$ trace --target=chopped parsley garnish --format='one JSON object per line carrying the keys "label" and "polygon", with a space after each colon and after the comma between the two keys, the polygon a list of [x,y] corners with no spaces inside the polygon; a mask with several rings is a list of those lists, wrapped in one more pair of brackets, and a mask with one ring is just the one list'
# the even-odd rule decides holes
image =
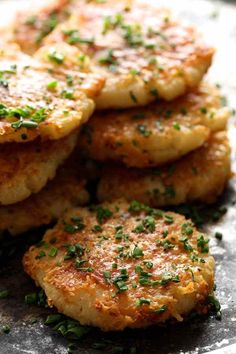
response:
{"label": "chopped parsley garnish", "polygon": [[123,37],[131,47],[136,47],[142,45],[143,45],[143,38],[140,29],[140,25],[136,24],[132,25],[124,24],[123,23],[121,27],[123,31]]}
{"label": "chopped parsley garnish", "polygon": [[[56,14],[54,12],[47,17],[46,18],[43,22],[41,28],[41,30],[36,37],[36,43],[41,43],[42,39],[48,34],[57,26],[58,22],[58,18]],[[36,23],[35,21],[34,26]]]}
{"label": "chopped parsley garnish", "polygon": [[135,200],[131,202],[128,209],[129,212],[138,212],[142,211],[144,207],[143,204]]}
{"label": "chopped parsley garnish", "polygon": [[90,45],[94,44],[94,37],[86,38],[84,38],[79,35],[79,31],[75,29],[70,29],[72,30],[65,30],[63,31],[66,37],[67,37],[66,40],[70,45],[74,45],[79,43],[80,44],[85,44]]}
{"label": "chopped parsley garnish", "polygon": [[29,305],[36,305],[47,308],[48,306],[46,299],[46,296],[43,290],[42,289],[37,293],[31,293],[26,295],[25,298],[25,303]]}
{"label": "chopped parsley garnish", "polygon": [[96,233],[98,232],[102,232],[103,230],[101,226],[99,225],[95,225],[92,227],[92,231]]}
{"label": "chopped parsley garnish", "polygon": [[103,223],[113,215],[113,214],[110,209],[101,207],[102,206],[97,206],[95,210],[96,210],[96,217],[99,224],[102,224]]}
{"label": "chopped parsley garnish", "polygon": [[58,251],[57,248],[53,247],[52,247],[49,252],[48,255],[51,257],[55,257],[56,256]]}
{"label": "chopped parsley garnish", "polygon": [[143,233],[141,232],[149,233],[147,232],[153,233],[155,230],[155,220],[152,216],[148,216],[144,218],[133,230],[134,233]]}
{"label": "chopped parsley garnish", "polygon": [[201,106],[200,111],[202,114],[206,114],[207,112],[207,108],[206,107],[202,107]]}
{"label": "chopped parsley garnish", "polygon": [[138,102],[137,98],[133,92],[134,91],[130,91],[129,93],[130,97],[134,103],[138,103]]}
{"label": "chopped parsley garnish", "polygon": [[103,276],[106,282],[110,282],[109,281],[111,278],[111,272],[109,271],[104,271],[103,274]]}
{"label": "chopped parsley garnish", "polygon": [[104,56],[100,57],[99,59],[99,63],[103,65],[116,65],[117,63],[117,62],[113,54],[113,50],[112,49],[108,49]]}
{"label": "chopped parsley garnish", "polygon": [[141,124],[137,126],[137,129],[143,136],[148,137],[151,135],[151,131],[147,129],[148,128],[144,125]]}
{"label": "chopped parsley garnish", "polygon": [[154,88],[150,90],[150,94],[153,96],[157,98],[158,96],[158,92],[156,88]]}
{"label": "chopped parsley garnish", "polygon": [[219,232],[215,232],[215,238],[221,241],[223,237],[223,234]]}
{"label": "chopped parsley garnish", "polygon": [[51,314],[49,315],[48,315],[44,323],[45,325],[49,325],[56,324],[60,321],[61,321],[62,317],[62,315],[58,314]]}
{"label": "chopped parsley garnish", "polygon": [[145,266],[149,269],[152,269],[153,267],[153,263],[150,261],[145,261],[143,262]]}
{"label": "chopped parsley garnish", "polygon": [[150,305],[151,301],[151,300],[143,298],[141,298],[137,300],[137,306],[141,306],[146,304],[149,305]]}
{"label": "chopped parsley garnish", "polygon": [[193,228],[191,226],[193,225],[189,222],[182,224],[181,229],[182,234],[189,236],[193,234]]}
{"label": "chopped parsley garnish", "polygon": [[119,13],[117,13],[117,14],[112,17],[113,16],[106,16],[103,21],[103,25],[102,34],[105,35],[109,30],[113,30],[119,26],[123,23],[123,15]]}
{"label": "chopped parsley garnish", "polygon": [[53,62],[57,64],[63,64],[63,63],[65,59],[65,55],[62,53],[60,53],[54,50],[54,51],[49,52],[48,55],[48,59]]}
{"label": "chopped parsley garnish", "polygon": [[[70,340],[79,340],[83,337],[92,329],[88,328],[90,327],[82,326],[76,321],[69,319],[62,320],[60,319],[57,324],[53,323],[54,327],[53,329],[66,338]],[[55,320],[57,319],[55,318],[54,318]]]}
{"label": "chopped parsley garnish", "polygon": [[67,89],[63,89],[61,93],[61,97],[64,97],[62,98],[73,100],[74,98],[74,89],[72,88],[65,88]]}
{"label": "chopped parsley garnish", "polygon": [[82,230],[85,228],[85,224],[83,222],[83,218],[79,217],[80,216],[76,216],[71,218],[71,223],[64,223],[64,231],[66,231],[68,233],[72,234]]}
{"label": "chopped parsley garnish", "polygon": [[47,89],[50,91],[55,91],[55,89],[56,89],[58,85],[58,81],[52,81],[47,84]]}
{"label": "chopped parsley garnish", "polygon": [[180,242],[183,243],[184,248],[185,250],[190,252],[194,250],[193,249],[191,245],[190,245],[188,241],[188,237],[186,236],[181,238],[180,237]]}
{"label": "chopped parsley garnish", "polygon": [[83,272],[93,272],[94,268],[92,267],[77,267],[77,269]]}
{"label": "chopped parsley garnish", "polygon": [[143,249],[140,249],[136,244],[132,252],[132,257],[135,258],[140,258],[144,256],[144,254],[142,250]]}
{"label": "chopped parsley garnish", "polygon": [[68,86],[72,86],[74,82],[73,76],[69,74],[67,75],[66,76],[66,81]]}
{"label": "chopped parsley garnish", "polygon": [[170,224],[174,222],[174,220],[173,216],[172,216],[168,214],[164,214],[164,218],[165,222],[169,223]]}
{"label": "chopped parsley garnish", "polygon": [[74,245],[63,245],[67,250],[67,252],[64,258],[64,260],[69,260],[78,256],[78,257],[83,256],[84,252],[84,249],[82,245],[78,243]]}
{"label": "chopped parsley garnish", "polygon": [[208,247],[209,240],[204,238],[203,234],[202,236],[201,234],[199,237],[198,235],[197,241],[197,245],[199,249],[200,247],[200,251],[203,253],[208,253],[209,251],[209,245]]}
{"label": "chopped parsley garnish", "polygon": [[216,319],[220,320],[222,315],[221,314],[221,306],[219,301],[215,296],[214,294],[208,296],[206,302],[211,305],[213,311],[216,315]]}
{"label": "chopped parsley garnish", "polygon": [[36,259],[40,259],[46,256],[46,255],[45,251],[41,250],[42,251],[39,251],[38,255],[34,258]]}
{"label": "chopped parsley garnish", "polygon": [[128,279],[129,278],[128,273],[126,269],[121,269],[120,271],[120,275],[118,275],[115,279],[114,277],[113,283],[117,288],[118,289],[118,293],[124,292],[124,291],[128,290],[128,287],[126,283],[125,283]]}
{"label": "chopped parsley garnish", "polygon": [[9,325],[3,325],[2,328],[2,332],[6,334],[8,334],[9,333],[11,329]]}
{"label": "chopped parsley garnish", "polygon": [[9,291],[7,290],[3,290],[1,291],[0,292],[0,299],[5,299],[9,297]]}
{"label": "chopped parsley garnish", "polygon": [[176,130],[180,131],[181,129],[180,124],[176,122],[173,123],[173,128]]}
{"label": "chopped parsley garnish", "polygon": [[46,113],[44,108],[39,108],[41,109],[35,110],[34,108],[27,106],[23,108],[13,108],[9,109],[5,106],[1,104],[0,107],[0,117],[7,117],[18,118],[18,120],[16,121],[11,123],[11,127],[14,129],[20,129],[21,127],[30,128],[37,128],[39,123],[43,122],[46,118]]}
{"label": "chopped parsley garnish", "polygon": [[167,305],[163,305],[158,309],[157,309],[153,311],[157,314],[160,314],[166,311],[167,311],[168,307]]}
{"label": "chopped parsley garnish", "polygon": [[159,245],[163,247],[164,251],[166,251],[175,247],[174,246],[170,241],[171,240],[166,240],[162,241],[158,240],[156,241],[157,245]]}

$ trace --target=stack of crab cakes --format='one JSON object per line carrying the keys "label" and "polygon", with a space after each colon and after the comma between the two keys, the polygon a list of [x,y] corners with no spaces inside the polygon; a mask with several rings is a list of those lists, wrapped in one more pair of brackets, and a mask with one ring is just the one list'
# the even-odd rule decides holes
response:
{"label": "stack of crab cakes", "polygon": [[[229,114],[228,107],[223,107],[220,89],[202,79],[211,64],[215,50],[206,44],[196,29],[181,22],[168,10],[142,0],[72,1],[57,0],[40,12],[21,19],[14,31],[14,40],[22,50],[31,54],[31,60],[41,64],[29,75],[34,82],[37,70],[43,71],[43,86],[37,85],[37,90],[31,91],[31,82],[23,91],[38,98],[36,102],[45,101],[45,84],[47,88],[46,100],[51,109],[42,111],[46,118],[35,127],[25,127],[25,121],[35,124],[35,108],[27,117],[22,116],[10,123],[9,137],[17,136],[16,146],[26,146],[39,140],[41,144],[59,144],[55,151],[58,160],[60,148],[64,151],[66,139],[72,139],[83,122],[78,137],[76,152],[59,171],[57,177],[40,192],[29,197],[35,190],[33,173],[24,181],[30,191],[21,203],[21,214],[14,205],[0,210],[6,223],[5,228],[15,233],[60,217],[55,227],[47,231],[40,245],[32,246],[25,255],[23,261],[25,270],[45,292],[50,306],[86,325],[96,326],[106,331],[149,326],[171,320],[182,321],[194,310],[202,314],[209,312],[208,299],[214,289],[214,259],[210,256],[207,236],[197,231],[192,222],[175,213],[162,211],[156,208],[197,201],[211,203],[221,194],[230,175],[230,148],[225,131]],[[96,195],[98,204],[88,207],[69,208],[77,205],[84,205],[88,197],[80,179],[82,174],[79,161],[82,155],[101,164]],[[20,223],[13,225],[11,215],[20,215]],[[34,211],[34,205],[39,205],[40,213],[38,217]],[[21,133],[11,127],[20,124]],[[30,65],[24,71],[24,76],[32,70]],[[56,20],[48,26],[53,15]],[[68,211],[60,218],[64,208]],[[95,105],[96,110],[88,121]],[[48,81],[48,75],[53,76],[53,80]],[[30,215],[24,212],[30,208]]]}

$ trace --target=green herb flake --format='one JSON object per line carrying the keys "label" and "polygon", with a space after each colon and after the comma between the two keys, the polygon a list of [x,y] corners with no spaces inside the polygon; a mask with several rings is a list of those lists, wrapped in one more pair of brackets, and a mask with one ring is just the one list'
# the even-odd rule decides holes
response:
{"label": "green herb flake", "polygon": [[150,90],[150,94],[155,97],[158,98],[159,97],[158,92],[156,88],[154,88]]}
{"label": "green herb flake", "polygon": [[111,272],[109,271],[103,271],[103,276],[106,282],[110,282],[109,281],[111,278]]}
{"label": "green herb flake", "polygon": [[172,224],[174,221],[174,220],[173,216],[172,216],[168,214],[164,214],[164,218],[165,222],[170,223],[168,224]]}
{"label": "green herb flake", "polygon": [[209,239],[205,239],[203,235],[199,235],[201,236],[198,236],[197,241],[197,245],[199,249],[200,247],[200,251],[203,253],[207,253],[209,252],[209,248],[208,243],[209,245]]}
{"label": "green herb flake", "polygon": [[137,127],[137,129],[139,132],[140,133],[145,137],[149,137],[150,136],[152,132],[149,130],[148,130],[146,126],[142,124],[139,124]]}
{"label": "green herb flake", "polygon": [[181,129],[180,124],[176,122],[173,123],[173,128],[178,131],[182,130]]}
{"label": "green herb flake", "polygon": [[113,214],[110,209],[101,207],[102,206],[98,206],[97,208],[96,206],[96,217],[99,224],[102,224],[103,223],[113,215]]}
{"label": "green herb flake", "polygon": [[92,227],[92,231],[96,233],[101,232],[103,231],[102,227],[99,225],[95,225]]}
{"label": "green herb flake", "polygon": [[49,52],[48,55],[48,59],[53,62],[59,65],[63,63],[65,59],[65,55],[62,53],[60,53],[54,50],[54,51]]}
{"label": "green herb flake", "polygon": [[202,107],[201,106],[200,111],[202,114],[207,114],[208,111],[206,107]]}
{"label": "green herb flake", "polygon": [[167,305],[163,305],[158,309],[157,309],[153,311],[157,314],[161,314],[167,311],[168,310],[168,306]]}
{"label": "green herb flake", "polygon": [[138,103],[137,97],[135,95],[133,91],[130,91],[129,93],[130,97],[134,103]]}
{"label": "green herb flake", "polygon": [[52,247],[49,252],[48,255],[53,258],[54,257],[57,255],[58,251],[58,249],[54,247]]}
{"label": "green herb flake", "polygon": [[223,236],[223,234],[219,232],[215,232],[215,238],[219,240],[220,242],[222,240]]}
{"label": "green herb flake", "polygon": [[188,237],[187,236],[180,238],[179,242],[180,241],[182,244],[183,242],[184,248],[185,250],[189,252],[192,252],[193,250],[192,246],[190,245],[188,241]]}
{"label": "green herb flake", "polygon": [[113,49],[108,49],[104,55],[105,56],[100,57],[98,60],[100,64],[105,65],[117,65],[117,61],[114,56],[114,53]]}
{"label": "green herb flake", "polygon": [[44,323],[46,325],[54,325],[61,321],[62,317],[62,315],[58,314],[50,314],[52,315],[48,315]]}
{"label": "green herb flake", "polygon": [[9,297],[9,291],[7,290],[4,290],[0,291],[0,300],[3,299],[5,299]]}
{"label": "green herb flake", "polygon": [[146,304],[149,305],[150,305],[151,301],[151,300],[143,298],[141,298],[137,300],[137,306],[141,306]]}
{"label": "green herb flake", "polygon": [[78,30],[74,29],[70,29],[72,30],[65,30],[63,31],[65,36],[66,36],[66,40],[70,45],[81,44],[93,45],[95,40],[95,38],[94,37],[86,38],[81,37]]}
{"label": "green herb flake", "polygon": [[132,252],[132,257],[135,258],[140,258],[144,256],[144,254],[142,250],[143,249],[141,249],[137,246],[136,245]]}
{"label": "green herb flake", "polygon": [[38,302],[38,294],[36,293],[29,293],[31,294],[27,294],[25,297],[25,303],[28,305],[36,305]]}
{"label": "green herb flake", "polygon": [[2,328],[2,333],[8,334],[9,333],[11,329],[9,325],[3,325]]}
{"label": "green herb flake", "polygon": [[144,263],[144,264],[148,269],[152,269],[153,267],[153,263],[150,261],[145,260]]}
{"label": "green herb flake", "polygon": [[39,251],[38,255],[34,258],[36,259],[40,259],[46,256],[46,255],[45,251],[41,250],[42,251]]}
{"label": "green herb flake", "polygon": [[61,93],[61,97],[66,99],[73,100],[74,98],[74,89],[72,88],[65,88],[67,89],[63,89]]}
{"label": "green herb flake", "polygon": [[58,85],[58,81],[52,81],[47,84],[47,89],[50,91],[55,91]]}

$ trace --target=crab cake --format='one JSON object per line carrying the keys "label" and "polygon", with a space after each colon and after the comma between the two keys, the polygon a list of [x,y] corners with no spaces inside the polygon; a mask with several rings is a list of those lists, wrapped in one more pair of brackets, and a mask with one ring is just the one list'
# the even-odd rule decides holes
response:
{"label": "crab cake", "polygon": [[212,136],[202,147],[187,155],[175,163],[160,168],[146,169],[141,170],[115,166],[108,166],[104,168],[98,188],[97,194],[99,201],[110,201],[125,196],[127,200],[137,199],[139,201],[155,207],[170,205],[176,205],[195,201],[199,201],[209,203],[214,202],[222,192],[226,183],[231,176],[230,161],[230,149],[228,139],[223,131]]}
{"label": "crab cake", "polygon": [[97,107],[101,109],[114,108],[123,108],[146,105],[159,97],[169,101],[183,94],[189,89],[198,85],[211,63],[214,50],[203,42],[201,37],[194,29],[183,24],[174,18],[169,10],[158,8],[148,2],[144,4],[128,1],[108,1],[99,3],[93,1],[88,3],[78,2],[76,10],[68,21],[58,26],[44,41],[49,44],[64,41],[81,49],[106,76],[106,83],[100,95],[96,97]]}
{"label": "crab cake", "polygon": [[2,144],[0,151],[0,204],[5,205],[17,203],[27,198],[32,194],[38,193],[46,184],[50,180],[55,176],[57,168],[63,163],[73,150],[77,142],[77,132],[65,138],[55,141],[41,142],[38,138],[36,141],[23,144],[12,143]]}
{"label": "crab cake", "polygon": [[185,96],[177,99],[169,103],[155,103],[144,108],[135,108],[127,110],[119,111],[96,112],[89,121],[82,129],[79,141],[80,146],[84,149],[91,158],[100,161],[119,161],[130,167],[136,167],[140,168],[156,166],[175,160],[195,149],[201,146],[209,137],[210,133],[225,129],[229,114],[229,109],[225,107],[221,107],[221,98],[220,93],[217,88],[205,83],[200,86],[198,90],[190,92]]}
{"label": "crab cake", "polygon": [[70,158],[69,161],[61,167],[57,174],[56,178],[49,182],[39,193],[32,195],[24,201],[13,205],[0,207],[0,232],[7,231],[12,235],[16,235],[27,231],[33,228],[48,224],[58,219],[67,210],[73,207],[85,205],[89,202],[89,195],[86,189],[86,179],[83,175],[82,165],[78,165],[78,161]]}
{"label": "crab cake", "polygon": [[208,253],[208,240],[206,236],[198,232],[189,220],[180,215],[152,209],[136,202],[129,204],[122,201],[117,201],[112,204],[102,204],[91,209],[87,208],[79,208],[68,211],[62,220],[51,230],[46,233],[41,244],[33,247],[25,254],[23,262],[26,272],[44,289],[47,296],[49,305],[54,306],[61,312],[79,321],[84,325],[91,325],[99,327],[104,331],[113,330],[122,330],[127,327],[136,328],[161,323],[173,318],[178,321],[182,321],[193,309],[201,313],[207,313],[206,298],[213,291],[214,275],[214,260]]}
{"label": "crab cake", "polygon": [[70,4],[73,2],[70,0],[52,0],[46,4],[40,4],[40,7],[35,9],[34,7],[33,11],[23,11],[18,13],[12,28],[12,40],[19,44],[19,45],[24,52],[31,54],[39,47],[44,37],[50,33],[57,25],[59,23],[65,20],[69,17],[70,13]]}
{"label": "crab cake", "polygon": [[[70,133],[77,128],[89,118],[94,109],[94,103],[91,99],[87,97],[86,93],[96,94],[103,79],[96,74],[88,73],[84,73],[84,79],[71,84],[70,77],[61,75],[60,78],[56,78],[48,72],[48,67],[44,64],[34,59],[15,50],[15,47],[6,47],[0,54],[0,71],[1,75],[0,96],[0,143],[13,142],[24,142],[32,140],[39,136],[44,140],[54,140],[62,138]],[[49,59],[58,65],[65,60],[64,54],[56,51],[48,52]]]}

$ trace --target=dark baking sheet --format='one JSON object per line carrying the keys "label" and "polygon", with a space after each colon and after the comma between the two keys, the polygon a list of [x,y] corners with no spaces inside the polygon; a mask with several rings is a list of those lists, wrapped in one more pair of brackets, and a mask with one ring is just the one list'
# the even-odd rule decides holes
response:
{"label": "dark baking sheet", "polygon": [[[109,353],[140,353],[167,354],[200,354],[204,353],[231,354],[236,354],[236,205],[236,181],[234,177],[229,184],[218,205],[227,207],[227,212],[217,223],[210,220],[203,225],[211,237],[211,252],[215,257],[217,265],[216,272],[217,296],[222,304],[222,321],[217,320],[214,316],[208,318],[196,319],[188,323],[159,327],[155,327],[144,330],[133,331],[129,330],[119,333],[105,334],[97,330],[92,330],[78,345],[78,349],[74,352],[83,354],[104,352]],[[25,248],[24,244],[26,239],[32,242],[32,237],[39,238],[41,233],[33,233],[17,240],[16,244],[8,239],[8,247],[1,244],[0,253],[0,290],[8,289],[11,295],[5,300],[0,300],[0,328],[7,323],[11,328],[10,334],[0,334],[0,354],[9,354],[27,353],[34,354],[63,354],[68,352],[67,341],[50,328],[44,325],[44,320],[51,310],[24,304],[24,295],[36,290],[32,281],[24,274],[21,264],[21,258]],[[219,49],[209,76],[212,82],[221,83],[232,107],[236,106],[236,1],[181,0],[159,1],[173,8],[185,18],[197,24],[208,40]],[[235,116],[230,123],[229,133],[233,149],[233,157],[235,157],[236,135],[235,124]],[[110,340],[105,348],[101,351],[93,348],[95,342],[101,341],[101,339]],[[215,231],[223,232],[223,240],[219,241],[214,238]],[[204,216],[209,219],[207,212]],[[236,161],[232,164],[236,166]]]}

